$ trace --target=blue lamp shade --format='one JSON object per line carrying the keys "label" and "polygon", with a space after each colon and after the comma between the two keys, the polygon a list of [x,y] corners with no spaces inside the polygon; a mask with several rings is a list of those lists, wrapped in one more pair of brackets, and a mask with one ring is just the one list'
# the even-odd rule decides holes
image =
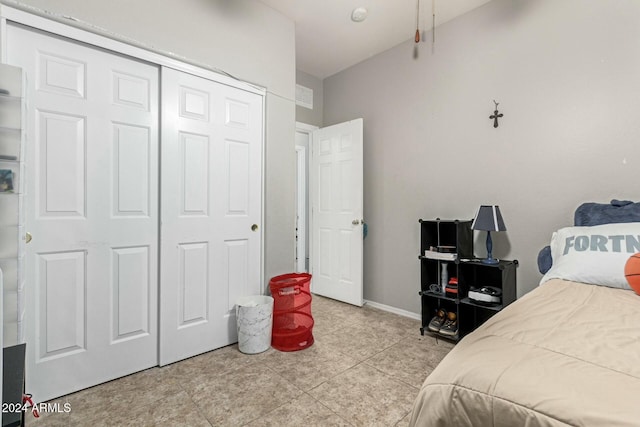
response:
{"label": "blue lamp shade", "polygon": [[506,227],[498,206],[496,205],[481,205],[472,223],[471,228],[474,230],[487,231],[486,245],[487,247],[487,258],[482,260],[483,263],[488,264],[496,264],[500,261],[492,257],[492,248],[491,231],[506,231]]}
{"label": "blue lamp shade", "polygon": [[490,231],[506,231],[506,227],[498,205],[481,205],[472,223],[471,227],[473,230]]}

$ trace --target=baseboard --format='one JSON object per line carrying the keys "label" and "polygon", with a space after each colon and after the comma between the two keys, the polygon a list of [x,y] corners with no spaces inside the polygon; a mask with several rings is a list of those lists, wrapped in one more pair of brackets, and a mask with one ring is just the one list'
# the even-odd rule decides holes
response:
{"label": "baseboard", "polygon": [[364,303],[374,308],[389,312],[395,314],[405,317],[411,318],[416,320],[420,320],[422,319],[420,314],[415,313],[387,305],[368,300],[364,300]]}

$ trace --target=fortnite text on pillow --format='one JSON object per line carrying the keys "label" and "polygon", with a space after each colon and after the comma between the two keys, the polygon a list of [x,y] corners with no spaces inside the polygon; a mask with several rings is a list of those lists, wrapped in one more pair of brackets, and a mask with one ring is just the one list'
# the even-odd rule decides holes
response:
{"label": "fortnite text on pillow", "polygon": [[613,252],[622,252],[624,248],[627,253],[632,254],[640,252],[640,235],[635,235],[628,234],[626,235],[612,235],[608,236],[602,235],[586,235],[570,236],[565,239],[565,247],[562,255],[567,255],[571,250],[582,252],[586,251]]}

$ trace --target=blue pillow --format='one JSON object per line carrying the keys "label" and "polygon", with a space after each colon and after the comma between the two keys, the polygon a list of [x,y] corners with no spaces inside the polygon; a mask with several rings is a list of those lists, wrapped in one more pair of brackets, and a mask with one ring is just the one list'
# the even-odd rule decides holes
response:
{"label": "blue pillow", "polygon": [[589,203],[585,203],[577,208],[574,217],[574,226],[594,226],[612,223],[621,223],[640,222],[640,203],[634,203],[630,201],[621,201],[613,199],[609,204]]}
{"label": "blue pillow", "polygon": [[552,261],[551,248],[550,246],[546,246],[539,252],[537,260],[538,266],[540,273],[544,274],[549,271],[552,266]]}

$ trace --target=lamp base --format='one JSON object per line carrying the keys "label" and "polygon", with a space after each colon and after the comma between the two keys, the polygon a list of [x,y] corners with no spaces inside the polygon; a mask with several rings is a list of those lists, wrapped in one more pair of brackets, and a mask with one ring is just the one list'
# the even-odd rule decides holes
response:
{"label": "lamp base", "polygon": [[491,265],[495,265],[499,263],[499,260],[493,258],[492,255],[492,246],[491,231],[488,230],[487,233],[486,243],[487,251],[487,258],[480,260],[484,264]]}

